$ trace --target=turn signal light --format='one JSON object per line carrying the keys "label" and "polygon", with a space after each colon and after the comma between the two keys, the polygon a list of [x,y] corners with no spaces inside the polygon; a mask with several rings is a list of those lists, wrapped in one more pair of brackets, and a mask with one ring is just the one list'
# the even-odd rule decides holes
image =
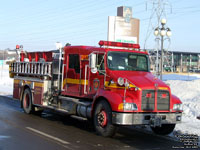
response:
{"label": "turn signal light", "polygon": [[130,111],[134,111],[138,110],[137,105],[134,103],[120,103],[118,106],[118,110]]}

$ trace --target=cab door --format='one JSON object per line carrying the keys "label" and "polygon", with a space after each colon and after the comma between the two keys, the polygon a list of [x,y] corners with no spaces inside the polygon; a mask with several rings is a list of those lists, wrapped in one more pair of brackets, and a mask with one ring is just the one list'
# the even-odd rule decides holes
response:
{"label": "cab door", "polygon": [[81,86],[82,91],[81,94],[88,98],[93,98],[93,97],[99,89],[100,88],[104,88],[104,78],[105,74],[104,59],[104,53],[97,53],[96,59],[97,67],[97,71],[96,73],[91,71],[91,68],[89,68],[89,60],[85,61],[81,61],[82,71],[82,81],[83,81]]}
{"label": "cab door", "polygon": [[67,87],[66,91],[69,95],[78,96],[80,95],[80,58],[79,54],[69,54],[68,57],[67,78]]}

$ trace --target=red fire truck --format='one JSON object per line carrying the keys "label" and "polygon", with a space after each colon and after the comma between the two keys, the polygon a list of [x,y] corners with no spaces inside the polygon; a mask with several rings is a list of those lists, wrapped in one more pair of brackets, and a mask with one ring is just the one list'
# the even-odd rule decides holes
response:
{"label": "red fire truck", "polygon": [[182,106],[182,102],[175,96],[171,94],[170,87],[160,80],[152,75],[149,68],[150,67],[148,53],[140,50],[140,46],[137,44],[121,43],[117,42],[99,41],[100,47],[84,46],[66,46],[59,50],[44,52],[21,52],[19,61],[14,62],[10,64],[10,76],[14,78],[14,84],[13,97],[21,101],[21,106],[24,110],[28,114],[41,109],[52,109],[58,111],[64,112],[70,115],[75,115],[86,118],[93,121],[97,133],[103,136],[113,136],[116,131],[116,127],[120,125],[149,125],[155,133],[163,135],[171,133],[175,127],[176,123],[181,122]]}

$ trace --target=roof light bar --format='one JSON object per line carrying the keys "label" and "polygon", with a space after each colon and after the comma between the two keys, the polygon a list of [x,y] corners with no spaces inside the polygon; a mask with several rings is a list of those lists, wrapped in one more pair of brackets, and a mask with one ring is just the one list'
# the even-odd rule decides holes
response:
{"label": "roof light bar", "polygon": [[140,45],[138,44],[134,44],[126,43],[116,42],[104,41],[100,40],[102,41],[99,41],[99,45],[102,46],[108,46],[119,47],[123,47],[130,48],[139,49],[140,47]]}
{"label": "roof light bar", "polygon": [[16,49],[19,49],[20,47],[20,45],[16,45]]}

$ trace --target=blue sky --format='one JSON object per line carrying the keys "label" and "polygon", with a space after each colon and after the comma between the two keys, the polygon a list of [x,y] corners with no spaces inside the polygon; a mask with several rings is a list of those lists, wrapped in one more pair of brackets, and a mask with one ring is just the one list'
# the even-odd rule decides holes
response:
{"label": "blue sky", "polygon": [[[144,41],[145,41],[149,25],[149,19],[152,12],[152,0],[72,0],[9,0],[1,1],[0,10],[0,49],[10,48],[14,49],[16,44],[24,45],[24,49],[32,51],[41,50],[46,50],[55,49],[55,43],[58,41],[64,45],[66,43],[70,43],[73,45],[93,45],[97,46],[99,40],[107,40],[107,36],[108,16],[116,16],[118,6],[130,6],[133,10],[133,17],[141,20],[140,25],[140,42],[141,48],[144,48]],[[166,6],[167,21],[167,26],[171,28],[172,32],[170,50],[183,51],[189,51],[200,52],[200,18],[199,20],[200,12],[200,0],[168,0],[172,6]],[[155,48],[155,38],[152,32],[146,43],[146,48]],[[169,44],[167,39],[164,44],[167,48]],[[171,10],[172,7],[172,14]]]}

